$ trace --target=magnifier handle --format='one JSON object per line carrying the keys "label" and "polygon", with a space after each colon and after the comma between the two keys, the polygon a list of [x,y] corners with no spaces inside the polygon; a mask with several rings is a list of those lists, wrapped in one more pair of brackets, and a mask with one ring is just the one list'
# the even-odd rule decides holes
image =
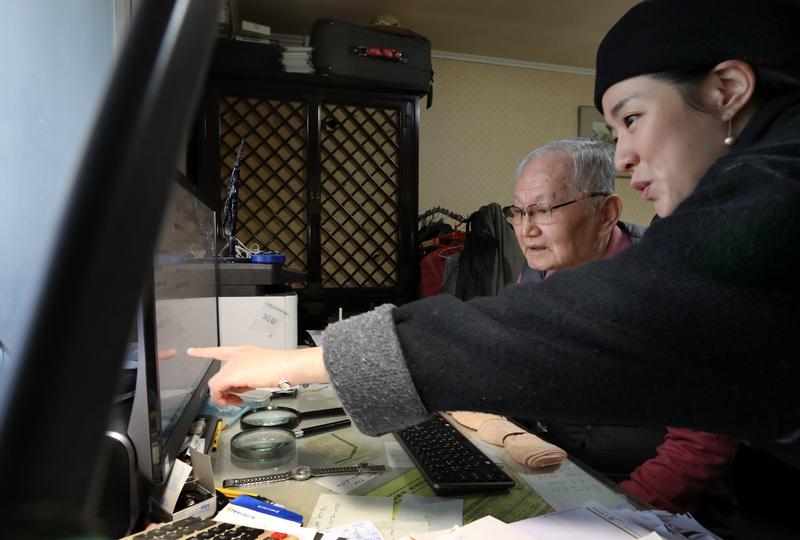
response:
{"label": "magnifier handle", "polygon": [[303,419],[319,417],[337,416],[346,414],[343,408],[339,407],[337,408],[333,408],[304,412],[299,413]]}
{"label": "magnifier handle", "polygon": [[338,421],[296,430],[295,433],[296,437],[298,438],[326,431],[337,429],[341,427],[346,427],[351,425],[351,420],[349,419]]}

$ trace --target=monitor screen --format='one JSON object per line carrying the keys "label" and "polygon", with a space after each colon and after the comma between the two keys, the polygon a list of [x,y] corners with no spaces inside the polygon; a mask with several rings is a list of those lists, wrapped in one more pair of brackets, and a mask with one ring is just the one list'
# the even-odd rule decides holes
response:
{"label": "monitor screen", "polygon": [[218,346],[216,243],[215,216],[211,209],[192,193],[192,186],[178,173],[178,178],[172,187],[153,254],[152,276],[146,283],[137,325],[136,347],[138,354],[138,369],[136,389],[128,432],[137,452],[140,472],[150,481],[157,484],[165,480],[207,392],[207,382],[217,367],[214,362],[187,357],[185,350],[191,346]]}

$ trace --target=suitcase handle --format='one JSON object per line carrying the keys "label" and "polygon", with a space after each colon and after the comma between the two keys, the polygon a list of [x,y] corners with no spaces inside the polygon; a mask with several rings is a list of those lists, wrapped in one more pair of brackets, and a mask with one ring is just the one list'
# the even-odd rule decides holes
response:
{"label": "suitcase handle", "polygon": [[384,49],[376,47],[358,46],[350,46],[350,54],[360,56],[376,58],[384,60],[403,64],[407,64],[408,60],[401,51],[394,49]]}

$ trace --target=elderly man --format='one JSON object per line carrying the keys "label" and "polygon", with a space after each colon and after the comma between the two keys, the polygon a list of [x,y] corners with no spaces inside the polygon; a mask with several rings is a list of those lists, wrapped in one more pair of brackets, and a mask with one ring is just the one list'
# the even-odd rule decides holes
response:
{"label": "elderly man", "polygon": [[520,281],[536,281],[544,278],[547,273],[560,269],[575,268],[595,259],[612,256],[643,236],[645,228],[619,221],[622,205],[620,198],[614,194],[615,171],[613,165],[613,148],[598,141],[579,138],[571,138],[552,142],[530,153],[523,161],[517,170],[517,182],[512,205],[502,210],[513,225],[519,244],[529,265],[523,269]]}
{"label": "elderly man", "polygon": [[[619,221],[623,203],[614,192],[615,170],[613,164],[614,149],[603,142],[580,138],[570,138],[552,142],[532,152],[519,165],[512,206],[503,209],[503,213],[512,224],[528,264],[520,276],[520,282],[542,280],[554,272],[578,267],[592,260],[614,256],[643,235],[645,228]],[[636,428],[547,421],[543,437],[622,485],[656,507],[674,512],[691,512],[708,528],[724,537],[736,536],[740,528],[731,491],[721,484],[735,456],[738,442],[728,437],[685,429],[663,428]]]}

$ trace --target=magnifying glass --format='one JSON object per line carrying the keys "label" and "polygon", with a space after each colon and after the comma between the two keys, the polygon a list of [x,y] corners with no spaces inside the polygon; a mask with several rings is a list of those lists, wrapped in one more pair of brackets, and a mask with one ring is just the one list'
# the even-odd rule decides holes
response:
{"label": "magnifying glass", "polygon": [[340,407],[300,413],[301,412],[291,408],[275,406],[267,406],[251,410],[240,419],[242,431],[258,428],[269,427],[277,427],[287,429],[292,429],[298,426],[303,419],[346,415],[344,409]]}
{"label": "magnifying glass", "polygon": [[257,427],[240,432],[231,439],[231,453],[236,457],[253,462],[269,462],[283,458],[295,449],[296,439],[306,436],[351,425],[351,420],[346,419],[302,429],[295,430],[276,427]]}

